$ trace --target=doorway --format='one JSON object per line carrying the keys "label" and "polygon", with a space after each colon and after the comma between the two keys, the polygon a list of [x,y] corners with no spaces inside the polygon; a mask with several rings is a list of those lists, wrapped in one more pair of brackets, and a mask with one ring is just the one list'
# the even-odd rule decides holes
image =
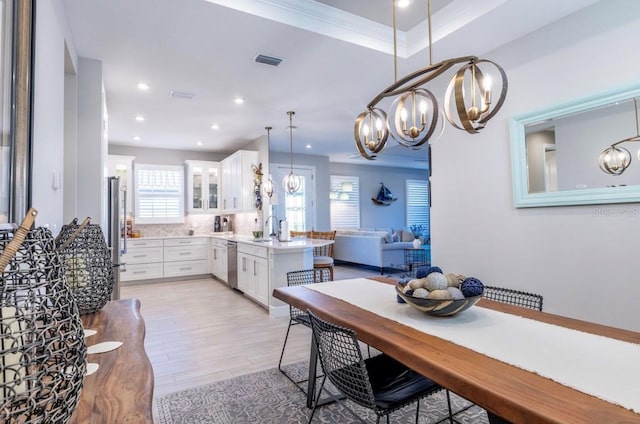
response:
{"label": "doorway", "polygon": [[290,165],[280,164],[270,164],[271,172],[274,178],[274,183],[278,185],[277,198],[277,204],[274,205],[274,214],[281,219],[286,218],[290,230],[295,231],[309,231],[316,227],[316,219],[314,210],[315,200],[315,167],[309,166],[293,166],[293,172],[301,177],[301,187],[297,192],[290,194],[285,191],[282,185],[283,178],[290,173],[291,169]]}

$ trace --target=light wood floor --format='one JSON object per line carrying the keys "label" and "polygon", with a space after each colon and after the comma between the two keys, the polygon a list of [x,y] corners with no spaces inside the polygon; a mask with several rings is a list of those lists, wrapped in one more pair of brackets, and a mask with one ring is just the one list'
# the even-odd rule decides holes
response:
{"label": "light wood floor", "polygon": [[[145,348],[153,366],[155,382],[154,396],[158,397],[173,392],[277,366],[289,318],[270,318],[266,310],[214,278],[203,279],[128,286],[121,287],[121,298],[137,298],[141,300],[141,312],[146,324]],[[285,354],[285,363],[308,359],[311,332],[307,327],[293,326]],[[337,266],[335,272],[335,280],[378,275],[375,271],[353,267]]]}

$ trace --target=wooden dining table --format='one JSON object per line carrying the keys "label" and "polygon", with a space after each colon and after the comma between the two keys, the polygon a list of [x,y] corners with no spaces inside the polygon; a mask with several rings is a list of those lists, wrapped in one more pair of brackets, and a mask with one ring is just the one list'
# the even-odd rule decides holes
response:
{"label": "wooden dining table", "polygon": [[[273,293],[274,297],[302,310],[310,310],[322,318],[354,330],[361,341],[383,352],[453,392],[469,400],[511,423],[551,423],[565,424],[574,423],[640,423],[640,415],[622,407],[579,391],[536,374],[495,359],[456,344],[428,334],[360,308],[341,300],[302,286],[276,288]],[[482,299],[473,307],[486,308],[576,330],[638,344],[640,343],[640,333],[611,327]],[[381,277],[373,277],[374,280],[395,284],[395,280]]]}
{"label": "wooden dining table", "polygon": [[137,299],[110,300],[99,312],[81,316],[84,329],[96,330],[96,334],[87,338],[87,345],[91,346],[105,341],[119,341],[123,343],[118,349],[104,353],[88,355],[87,362],[99,364],[99,368],[95,373],[85,377],[79,402],[68,424],[153,424],[153,416],[152,405],[154,380],[152,367],[144,348],[145,328],[144,320],[140,312],[141,302]]}

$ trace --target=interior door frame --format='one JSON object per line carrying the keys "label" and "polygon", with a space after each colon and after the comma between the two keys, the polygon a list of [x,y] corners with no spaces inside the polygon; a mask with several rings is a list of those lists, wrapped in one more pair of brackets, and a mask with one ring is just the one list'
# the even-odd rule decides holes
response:
{"label": "interior door frame", "polygon": [[[292,170],[300,175],[310,175],[311,179],[310,184],[307,184],[305,203],[305,226],[307,231],[317,227],[317,215],[315,211],[316,197],[316,167],[307,165],[294,165]],[[278,194],[278,204],[273,206],[275,209],[274,214],[281,219],[286,216],[284,204],[284,189],[282,185],[282,181],[285,175],[289,173],[291,168],[291,164],[277,163],[270,163],[270,171],[273,176],[274,184],[277,184]]]}

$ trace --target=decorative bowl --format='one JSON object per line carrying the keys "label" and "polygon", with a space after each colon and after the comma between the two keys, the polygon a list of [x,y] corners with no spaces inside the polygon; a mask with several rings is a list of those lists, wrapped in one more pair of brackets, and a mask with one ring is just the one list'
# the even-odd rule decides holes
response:
{"label": "decorative bowl", "polygon": [[263,231],[252,231],[253,236],[255,239],[259,239],[262,238],[263,234]]}
{"label": "decorative bowl", "polygon": [[482,298],[482,295],[453,300],[440,300],[414,297],[403,293],[400,286],[396,284],[396,289],[397,295],[401,297],[406,303],[419,310],[433,316],[452,316],[469,308]]}

